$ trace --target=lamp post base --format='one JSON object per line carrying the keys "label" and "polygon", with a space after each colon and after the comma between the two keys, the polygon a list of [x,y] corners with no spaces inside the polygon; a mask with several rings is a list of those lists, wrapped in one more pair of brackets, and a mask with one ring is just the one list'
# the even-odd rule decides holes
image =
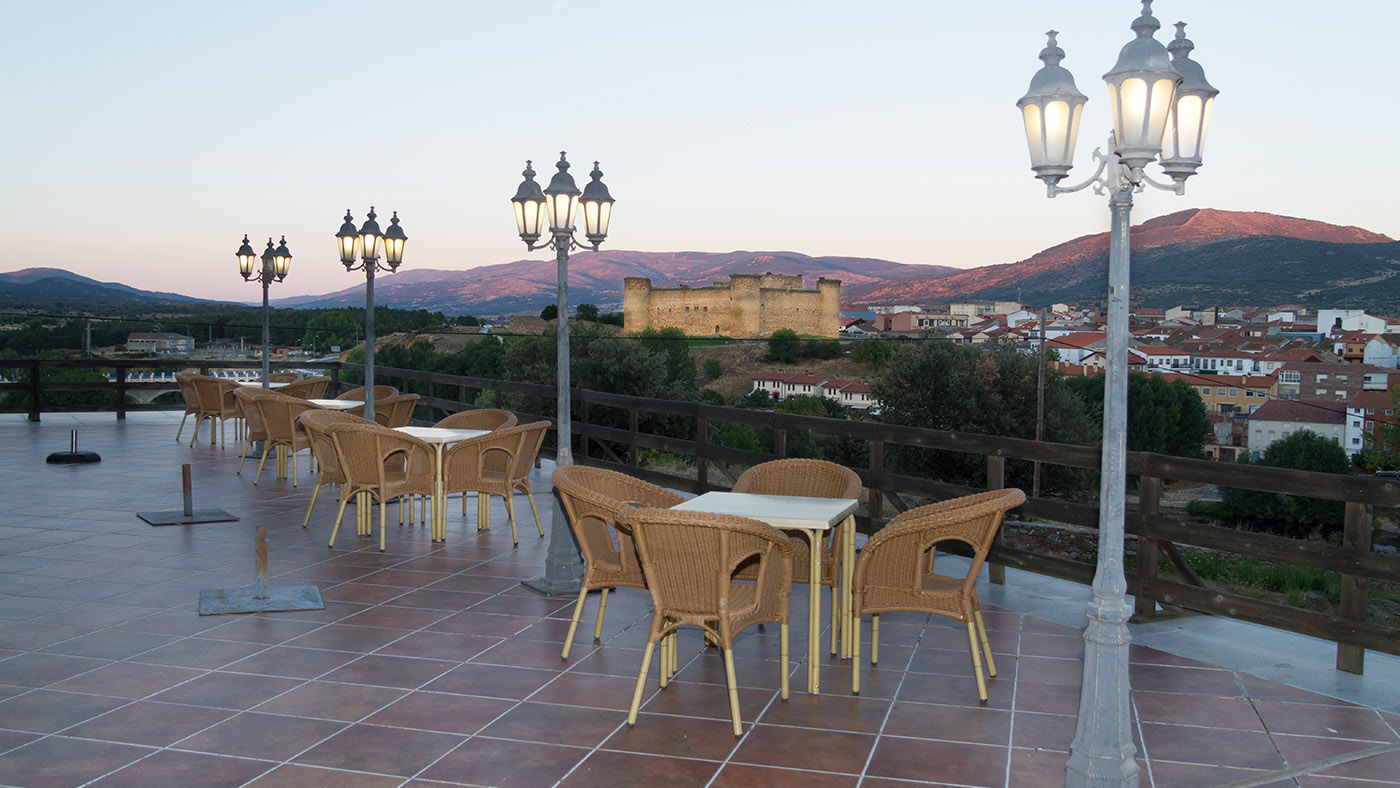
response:
{"label": "lamp post base", "polygon": [[553,500],[546,572],[544,576],[521,581],[522,585],[549,596],[576,595],[582,587],[582,580],[584,568],[580,549],[573,532],[569,526],[557,492],[552,496]]}

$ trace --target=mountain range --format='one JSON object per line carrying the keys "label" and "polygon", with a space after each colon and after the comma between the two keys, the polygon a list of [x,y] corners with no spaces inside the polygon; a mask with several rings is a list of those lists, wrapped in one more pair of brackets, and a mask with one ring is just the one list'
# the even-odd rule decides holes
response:
{"label": "mountain range", "polygon": [[[1285,303],[1370,309],[1387,315],[1400,312],[1400,243],[1384,235],[1357,228],[1262,213],[1191,209],[1146,221],[1132,229],[1132,301],[1143,306],[1166,307],[1182,304],[1260,306]],[[842,303],[853,306],[893,303],[927,304],[974,298],[1018,300],[1035,306],[1060,301],[1092,303],[1105,299],[1109,234],[1101,233],[1072,239],[1017,262],[969,269],[905,264],[873,258],[809,256],[793,252],[649,252],[617,250],[574,253],[570,259],[570,303],[592,303],[606,310],[620,308],[624,277],[648,276],[656,287],[705,286],[738,273],[802,274],[810,288],[820,276],[842,280]],[[539,258],[457,271],[407,268],[376,280],[376,304],[481,316],[536,312],[555,299],[556,269],[554,260]],[[152,293],[51,268],[35,268],[0,274],[0,305],[45,302],[128,303],[213,303],[171,293]],[[334,307],[363,305],[363,284],[328,294],[276,299],[278,307]]]}

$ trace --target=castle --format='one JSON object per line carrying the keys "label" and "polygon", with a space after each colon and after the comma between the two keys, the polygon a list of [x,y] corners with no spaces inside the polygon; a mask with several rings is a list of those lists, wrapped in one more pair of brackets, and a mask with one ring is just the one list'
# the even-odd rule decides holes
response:
{"label": "castle", "polygon": [[802,335],[837,338],[839,326],[840,280],[819,278],[816,290],[802,289],[801,275],[766,274],[731,274],[729,282],[717,282],[708,287],[653,288],[649,278],[629,277],[624,280],[624,321],[627,332],[639,332],[649,328],[677,327],[694,336],[717,335],[739,338],[768,337],[777,329],[788,328]]}

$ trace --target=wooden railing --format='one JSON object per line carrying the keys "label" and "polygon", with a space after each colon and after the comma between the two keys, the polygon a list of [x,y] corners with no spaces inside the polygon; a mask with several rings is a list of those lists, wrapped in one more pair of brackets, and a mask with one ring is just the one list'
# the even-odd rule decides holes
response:
{"label": "wooden railing", "polygon": [[[1159,616],[1159,605],[1231,617],[1337,642],[1337,669],[1361,673],[1366,649],[1400,655],[1400,630],[1367,620],[1369,582],[1400,583],[1400,559],[1371,552],[1370,538],[1373,507],[1400,507],[1400,483],[1391,480],[1258,467],[1135,452],[1129,454],[1128,471],[1137,481],[1137,505],[1126,513],[1126,529],[1137,540],[1135,569],[1129,578],[1139,620]],[[896,472],[885,463],[888,446],[908,446],[981,456],[985,464],[985,490],[1005,486],[1007,461],[1023,461],[1097,471],[1100,463],[1099,448],[780,413],[576,390],[573,423],[575,456],[581,462],[621,470],[671,488],[695,492],[729,488],[739,469],[787,454],[788,437],[802,432],[853,439],[865,443],[866,465],[856,468],[868,490],[868,500],[857,521],[863,531],[875,531],[892,515],[925,501],[969,493],[975,488]],[[1293,494],[1345,502],[1345,527],[1340,545],[1244,531],[1161,515],[1161,491],[1166,480]],[[1182,557],[1181,546],[1341,573],[1340,607],[1337,615],[1261,600],[1202,582]],[[476,398],[473,392],[489,392],[494,405],[510,401],[516,411],[537,418],[549,418],[556,390],[551,386],[378,367],[377,381],[421,394],[419,417],[429,421],[464,408]],[[1006,566],[1088,584],[1093,578],[1093,564],[998,544],[992,552],[991,580],[1003,583]],[[1047,497],[1029,498],[1016,514],[1021,520],[1097,528],[1097,505]],[[711,441],[711,424],[744,424],[773,431],[772,453],[734,448]],[[641,459],[644,450],[668,453],[693,463],[693,477],[648,467]],[[240,364],[192,362],[103,362],[103,367],[235,367]],[[336,381],[362,372],[359,364],[290,364],[282,367],[325,369]],[[660,414],[683,426],[684,436],[643,431],[640,425]],[[45,386],[0,383],[0,391],[29,388],[37,400]],[[77,362],[30,362],[34,381],[44,365],[84,366]],[[1159,555],[1175,569],[1175,578],[1158,574]],[[104,384],[54,384],[56,388],[101,388]],[[26,365],[0,361],[9,368]]]}

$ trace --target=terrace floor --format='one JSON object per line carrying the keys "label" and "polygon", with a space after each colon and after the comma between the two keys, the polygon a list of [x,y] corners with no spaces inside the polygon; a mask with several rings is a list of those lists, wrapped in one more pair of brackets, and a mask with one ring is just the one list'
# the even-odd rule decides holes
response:
{"label": "terrace floor", "polygon": [[[909,615],[882,616],[881,664],[863,667],[861,696],[850,695],[850,663],[824,657],[822,696],[805,693],[805,666],[793,661],[791,700],[778,700],[777,628],[751,629],[735,645],[745,735],[735,740],[728,721],[721,660],[692,633],[682,635],[680,675],[665,691],[650,682],[637,727],[624,724],[650,612],[645,593],[622,588],[611,598],[600,644],[590,638],[596,595],[591,596],[569,661],[558,656],[574,600],[543,597],[518,581],[541,574],[546,550],[524,505],[520,548],[512,548],[501,503],[493,504],[493,528],[483,533],[450,502],[447,545],[432,545],[423,526],[389,526],[388,552],[344,527],[334,552],[326,548],[335,496],[323,495],[308,530],[299,526],[311,489],[302,459],[303,484],[233,473],[239,452],[200,442],[192,449],[173,440],[180,414],[139,412],[120,424],[111,415],[47,416],[41,426],[0,415],[0,786],[710,786],[1061,786],[1078,703],[1083,643],[1076,628],[1027,613],[1001,588],[983,595],[999,669],[988,705],[978,706],[961,627],[941,619]],[[1392,704],[1365,705],[1135,644],[1131,653],[1134,723],[1143,786],[1207,786],[1253,780],[1256,785],[1343,788],[1400,784],[1400,715]],[[327,603],[320,611],[200,617],[199,590],[249,585],[253,576],[253,525],[269,526],[272,586],[317,584]],[[181,508],[180,464],[192,464],[195,508],[224,508],[241,521],[152,528],[134,513]],[[83,448],[101,453],[102,463],[86,466],[45,465],[47,453],[65,450],[75,425]],[[794,659],[805,658],[805,618],[792,623]],[[542,517],[550,516],[547,475],[535,482]],[[1388,745],[1389,752],[1329,765],[1338,757]],[[794,589],[793,612],[805,615],[805,589]]]}

